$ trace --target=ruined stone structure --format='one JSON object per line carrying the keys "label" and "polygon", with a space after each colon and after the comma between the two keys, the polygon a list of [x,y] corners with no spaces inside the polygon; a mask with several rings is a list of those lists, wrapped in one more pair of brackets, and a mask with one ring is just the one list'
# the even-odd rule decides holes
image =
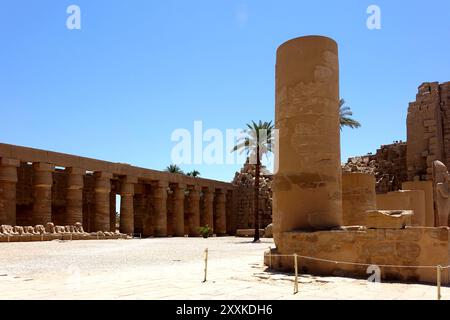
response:
{"label": "ruined stone structure", "polygon": [[447,167],[450,165],[450,82],[440,84],[436,81],[431,83],[423,83],[418,89],[418,93],[415,101],[409,104],[407,120],[407,143],[408,141],[407,155],[408,181],[420,180],[432,180],[432,167],[433,161],[438,160],[442,161]]}
{"label": "ruined stone structure", "polygon": [[[294,267],[293,253],[299,255],[298,263],[300,272],[327,275],[367,277],[367,267],[371,265],[381,266],[381,278],[390,280],[436,282],[436,265],[449,266],[449,227],[432,228],[423,226],[428,220],[430,193],[428,189],[429,185],[422,184],[415,190],[401,192],[401,196],[407,195],[411,209],[403,208],[396,210],[378,210],[378,198],[375,194],[375,180],[371,173],[345,173],[343,179],[341,174],[338,111],[339,91],[337,45],[333,40],[324,37],[313,36],[289,40],[277,50],[276,83],[276,126],[279,130],[279,152],[275,155],[280,168],[274,177],[273,194],[274,203],[273,220],[273,233],[276,247],[265,253],[264,263],[276,270],[292,271]],[[443,269],[441,275],[442,283],[449,283],[449,269]],[[343,222],[353,220],[364,226],[343,226]],[[401,156],[390,157],[388,148],[386,157],[389,161],[401,158]],[[416,268],[423,265],[430,268]],[[343,207],[347,212],[342,215]]]}
{"label": "ruined stone structure", "polygon": [[426,82],[419,86],[415,101],[409,104],[407,119],[407,142],[400,142],[389,145],[382,146],[375,155],[369,155],[351,158],[344,166],[345,171],[373,172],[377,180],[376,193],[383,193],[400,190],[403,182],[412,181],[433,181],[432,170],[432,165],[435,160],[439,160],[448,167],[450,163],[450,82],[441,83],[435,82]]}
{"label": "ruined stone structure", "polygon": [[87,232],[99,231],[116,232],[116,195],[121,195],[120,233],[140,233],[144,236],[164,237],[169,236],[197,236],[199,226],[208,224],[216,235],[234,234],[235,187],[229,183],[140,168],[126,164],[109,162],[54,152],[4,144],[0,144],[0,224],[17,226],[45,225],[49,222],[65,226],[80,222]]}
{"label": "ruined stone structure", "polygon": [[377,150],[375,154],[371,154],[359,157],[355,157],[348,159],[348,161],[343,167],[343,172],[355,172],[370,173],[374,175],[376,180],[376,192],[379,194],[401,189],[402,183],[407,181],[407,168],[406,164],[407,146],[406,142],[397,142],[390,145],[383,145]]}
{"label": "ruined stone structure", "polygon": [[[240,172],[236,172],[232,184],[236,186],[236,199],[237,203],[236,220],[236,229],[254,229],[254,196],[255,166],[250,164],[247,160]],[[272,180],[273,178],[270,172],[262,166],[261,168],[259,200],[260,216],[259,215],[260,228],[264,228],[272,222]]]}

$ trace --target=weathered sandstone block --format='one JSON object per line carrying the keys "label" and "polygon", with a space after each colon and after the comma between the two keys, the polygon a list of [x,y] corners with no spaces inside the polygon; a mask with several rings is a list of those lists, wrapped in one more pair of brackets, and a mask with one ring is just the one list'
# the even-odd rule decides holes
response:
{"label": "weathered sandstone block", "polygon": [[412,226],[412,221],[413,211],[409,210],[374,210],[366,212],[366,224],[367,228],[378,229],[403,229],[407,226]]}

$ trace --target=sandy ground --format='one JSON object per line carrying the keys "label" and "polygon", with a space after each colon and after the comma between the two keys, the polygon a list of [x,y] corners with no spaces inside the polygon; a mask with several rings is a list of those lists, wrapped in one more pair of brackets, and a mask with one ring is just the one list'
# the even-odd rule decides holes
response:
{"label": "sandy ground", "polygon": [[[0,299],[207,299],[411,299],[436,299],[437,293],[436,287],[431,285],[390,283],[373,284],[365,280],[334,277],[318,277],[306,275],[300,275],[299,293],[293,294],[293,275],[267,272],[263,262],[263,252],[273,245],[272,239],[264,239],[258,244],[251,243],[251,239],[230,237],[221,238],[160,238],[124,240],[59,241],[19,243],[0,243],[0,250],[2,257],[0,264]],[[208,274],[207,281],[203,284],[204,270],[204,248],[209,250]],[[443,287],[442,291],[442,299],[450,299],[450,287]]]}

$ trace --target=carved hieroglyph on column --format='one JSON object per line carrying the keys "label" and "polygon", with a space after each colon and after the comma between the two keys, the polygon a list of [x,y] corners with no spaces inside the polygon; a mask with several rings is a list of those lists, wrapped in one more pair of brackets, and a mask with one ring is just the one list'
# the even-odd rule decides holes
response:
{"label": "carved hieroglyph on column", "polygon": [[134,204],[135,184],[137,184],[138,180],[136,177],[131,177],[127,176],[121,180],[121,188],[120,193],[121,197],[120,210],[120,232],[122,233],[129,234],[134,232]]}
{"label": "carved hieroglyph on column", "polygon": [[0,158],[0,225],[4,224],[9,225],[16,225],[16,187],[18,180],[17,172],[17,168],[21,163],[17,160],[4,158]]}
{"label": "carved hieroglyph on column", "polygon": [[185,195],[186,185],[178,183],[174,188],[173,193],[174,191],[173,198],[174,204],[173,208],[174,212],[174,235],[177,236],[184,236],[184,207]]}
{"label": "carved hieroglyph on column", "polygon": [[94,231],[110,231],[110,200],[111,182],[112,174],[104,172],[94,172],[95,182],[95,204]]}
{"label": "carved hieroglyph on column", "polygon": [[152,197],[153,204],[154,224],[154,237],[163,237],[167,236],[167,189],[169,185],[168,183],[163,181],[158,181],[153,188]]}
{"label": "carved hieroglyph on column", "polygon": [[203,215],[200,223],[202,227],[208,225],[211,231],[211,233],[214,233],[214,200],[214,193],[212,189],[210,188],[203,188]]}
{"label": "carved hieroglyph on column", "polygon": [[215,217],[214,221],[215,229],[215,233],[218,235],[222,235],[226,234],[226,204],[225,206],[226,198],[225,191],[220,189],[216,191],[215,196]]}
{"label": "carved hieroglyph on column", "polygon": [[442,162],[438,161],[433,161],[433,178],[435,189],[435,195],[437,211],[436,222],[436,226],[448,226],[448,220],[450,212],[450,175],[446,166]]}
{"label": "carved hieroglyph on column", "polygon": [[34,173],[33,186],[33,194],[34,202],[33,206],[32,223],[35,225],[44,225],[47,223],[52,221],[52,195],[53,175],[54,165],[46,163],[34,163],[33,166]]}
{"label": "carved hieroglyph on column", "polygon": [[275,242],[280,232],[296,230],[320,230],[341,226],[342,220],[340,145],[339,106],[339,79],[338,50],[336,42],[329,38],[317,36],[310,36],[290,40],[279,47],[277,51],[276,74],[276,127],[279,131],[279,148],[275,155],[278,168],[274,178],[273,213]]}
{"label": "carved hieroglyph on column", "polygon": [[83,194],[84,178],[85,170],[78,168],[69,167],[71,168],[66,168],[67,176],[66,199],[66,206],[65,225],[74,225],[78,222],[83,223]]}

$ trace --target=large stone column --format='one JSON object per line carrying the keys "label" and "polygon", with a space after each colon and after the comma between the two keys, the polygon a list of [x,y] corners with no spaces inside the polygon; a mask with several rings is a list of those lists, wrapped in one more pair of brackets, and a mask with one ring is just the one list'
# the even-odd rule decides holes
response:
{"label": "large stone column", "polygon": [[197,186],[191,186],[189,189],[189,197],[188,195],[189,209],[188,228],[190,236],[199,236],[200,218],[200,192],[201,188]]}
{"label": "large stone column", "polygon": [[66,168],[67,177],[66,198],[66,206],[65,225],[73,225],[78,222],[83,223],[83,197],[84,175],[86,171],[83,169],[71,167],[72,168]]}
{"label": "large stone column", "polygon": [[236,234],[237,226],[237,199],[236,194],[234,190],[229,190],[227,191],[226,202],[226,216],[227,234],[232,235]]}
{"label": "large stone column", "polygon": [[17,160],[5,158],[0,158],[0,225],[4,224],[11,225],[16,225],[16,188],[18,180],[17,172],[17,168],[20,166],[20,162]]}
{"label": "large stone column", "polygon": [[205,226],[207,225],[211,228],[211,233],[214,233],[214,193],[213,189],[208,187],[209,188],[203,188],[203,214],[202,218],[200,222],[201,226]]}
{"label": "large stone column", "polygon": [[32,225],[44,225],[49,222],[52,222],[52,195],[53,175],[54,165],[46,163],[33,163],[34,176],[33,179],[33,197],[34,199],[32,217]]}
{"label": "large stone column", "polygon": [[173,229],[174,231],[174,235],[180,237],[184,236],[184,205],[186,185],[182,184],[177,184],[179,185],[174,186],[173,193],[174,191],[173,198],[174,204],[173,208],[174,212],[174,225]]}
{"label": "large stone column", "polygon": [[225,206],[226,200],[226,195],[224,191],[225,190],[220,189],[216,191],[215,196],[215,230],[214,230],[217,235],[222,235],[226,234],[226,204]]}
{"label": "large stone column", "polygon": [[154,222],[154,237],[167,237],[167,194],[168,182],[163,181],[159,181],[154,185],[152,195],[153,206]]}
{"label": "large stone column", "polygon": [[276,127],[279,131],[279,149],[275,154],[278,167],[274,177],[273,208],[273,216],[275,239],[280,232],[296,230],[321,230],[340,226],[342,219],[339,110],[339,79],[338,50],[336,42],[329,38],[317,36],[310,36],[290,40],[279,47],[277,51],[276,76]]}
{"label": "large stone column", "polygon": [[136,177],[128,177],[123,178],[121,182],[121,188],[120,193],[121,197],[120,212],[120,232],[122,233],[129,234],[134,232],[134,204],[135,184],[137,184],[138,180]]}
{"label": "large stone column", "polygon": [[105,172],[94,172],[95,182],[95,204],[94,231],[110,231],[110,200],[111,182],[112,174]]}

